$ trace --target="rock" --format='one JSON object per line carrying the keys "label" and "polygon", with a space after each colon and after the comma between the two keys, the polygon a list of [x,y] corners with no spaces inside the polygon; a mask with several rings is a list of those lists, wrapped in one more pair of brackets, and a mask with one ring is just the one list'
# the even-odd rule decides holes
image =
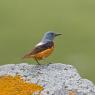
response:
{"label": "rock", "polygon": [[69,65],[58,63],[47,65],[30,65],[26,63],[22,63],[20,64],[12,64],[4,65],[0,66],[0,76],[5,75],[10,75],[14,76],[18,74],[19,76],[20,74],[25,81],[26,79],[26,81],[31,83],[31,82],[40,84],[41,85],[45,88],[44,89],[41,93],[41,95],[95,95],[95,85],[90,81],[86,79],[84,79],[80,76],[75,68],[71,65]]}

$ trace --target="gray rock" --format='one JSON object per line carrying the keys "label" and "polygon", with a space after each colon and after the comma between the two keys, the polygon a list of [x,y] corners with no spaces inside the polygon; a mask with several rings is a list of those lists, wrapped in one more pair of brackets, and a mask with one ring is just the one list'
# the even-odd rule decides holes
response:
{"label": "gray rock", "polygon": [[5,75],[10,75],[15,76],[17,74],[22,76],[22,78],[28,82],[33,83],[31,82],[36,83],[37,83],[43,86],[44,88],[44,89],[41,93],[41,95],[70,95],[69,92],[69,91],[73,91],[77,94],[70,94],[73,95],[95,95],[95,85],[90,81],[86,79],[84,79],[80,76],[75,68],[71,65],[69,65],[58,63],[47,65],[30,65],[26,63],[22,63],[20,64],[12,64],[4,65],[0,66],[0,76]]}

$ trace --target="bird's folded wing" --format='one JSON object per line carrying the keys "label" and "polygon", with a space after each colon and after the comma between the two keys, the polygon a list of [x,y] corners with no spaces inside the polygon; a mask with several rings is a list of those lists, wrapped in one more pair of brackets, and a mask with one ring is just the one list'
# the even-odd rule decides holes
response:
{"label": "bird's folded wing", "polygon": [[37,54],[43,51],[51,48],[54,47],[54,43],[52,42],[47,42],[47,43],[37,46],[29,53],[24,56],[29,56]]}

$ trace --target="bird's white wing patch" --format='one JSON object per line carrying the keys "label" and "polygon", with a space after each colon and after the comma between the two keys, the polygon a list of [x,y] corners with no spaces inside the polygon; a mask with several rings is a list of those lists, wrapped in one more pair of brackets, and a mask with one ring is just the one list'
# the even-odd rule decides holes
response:
{"label": "bird's white wing patch", "polygon": [[39,42],[36,46],[39,46],[45,44],[43,42]]}

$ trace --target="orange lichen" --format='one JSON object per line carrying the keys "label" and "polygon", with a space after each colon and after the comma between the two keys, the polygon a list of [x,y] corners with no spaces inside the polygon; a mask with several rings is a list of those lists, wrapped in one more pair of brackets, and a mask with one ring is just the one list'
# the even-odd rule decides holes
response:
{"label": "orange lichen", "polygon": [[33,83],[30,83],[26,82],[22,79],[21,78],[20,76],[14,76],[16,77],[10,76],[1,76],[0,79],[0,95],[31,95],[36,92],[41,92],[43,89],[43,87]]}
{"label": "orange lichen", "polygon": [[69,94],[67,95],[76,95],[76,92],[74,91],[69,91]]}

